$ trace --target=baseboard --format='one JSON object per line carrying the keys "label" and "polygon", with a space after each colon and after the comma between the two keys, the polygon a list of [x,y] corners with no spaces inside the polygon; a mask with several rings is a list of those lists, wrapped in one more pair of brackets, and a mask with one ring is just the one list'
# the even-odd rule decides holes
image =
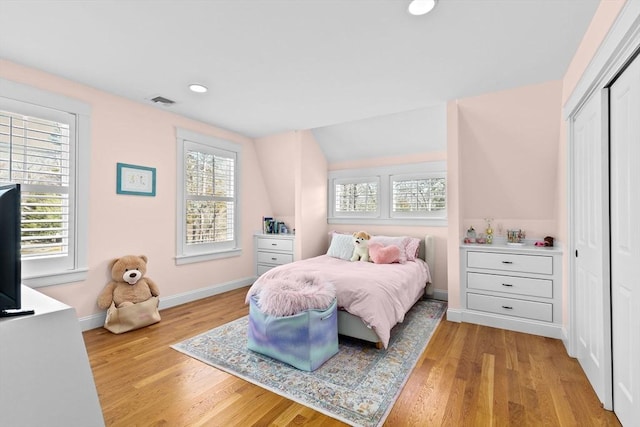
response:
{"label": "baseboard", "polygon": [[461,320],[463,322],[478,324],[491,327],[538,335],[558,339],[562,339],[562,325],[531,320],[520,318],[514,318],[491,313],[480,312],[469,310],[460,310]]}
{"label": "baseboard", "polygon": [[459,323],[462,322],[462,310],[449,308],[447,311],[447,315],[446,319],[449,321],[455,322]]}
{"label": "baseboard", "polygon": [[[249,277],[221,284],[215,285],[165,297],[161,296],[159,308],[161,310],[187,303],[219,294],[251,285],[256,279],[256,277]],[[106,315],[106,312],[103,312],[80,318],[79,319],[80,326],[82,331],[103,327]]]}
{"label": "baseboard", "polygon": [[448,301],[448,291],[445,290],[435,289],[434,288],[432,297],[431,298],[444,301]]}

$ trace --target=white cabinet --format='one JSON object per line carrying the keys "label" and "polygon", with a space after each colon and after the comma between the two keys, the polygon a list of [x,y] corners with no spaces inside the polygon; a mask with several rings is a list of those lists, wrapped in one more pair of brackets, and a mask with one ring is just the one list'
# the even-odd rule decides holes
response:
{"label": "white cabinet", "polygon": [[55,427],[77,426],[100,427],[105,425],[90,365],[76,313],[73,308],[23,285],[22,290],[22,309],[34,309],[35,314],[25,316],[0,318],[0,336],[2,340],[0,348],[0,425],[19,427],[48,426]]}
{"label": "white cabinet", "polygon": [[295,236],[291,234],[256,234],[254,239],[256,266],[256,275],[259,276],[274,267],[292,262],[294,259],[294,240]]}
{"label": "white cabinet", "polygon": [[540,248],[532,246],[485,245],[469,244],[461,246],[461,271],[462,321],[557,338],[562,338],[562,329],[561,251],[557,248]]}

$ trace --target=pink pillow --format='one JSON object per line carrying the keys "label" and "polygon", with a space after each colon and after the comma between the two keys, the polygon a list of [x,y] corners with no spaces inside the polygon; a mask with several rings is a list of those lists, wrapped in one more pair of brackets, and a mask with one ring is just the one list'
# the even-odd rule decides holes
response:
{"label": "pink pillow", "polygon": [[390,236],[376,235],[371,238],[370,242],[377,242],[381,243],[385,246],[394,245],[398,246],[401,250],[406,258],[407,261],[415,261],[418,256],[418,252],[420,243],[420,239],[408,236]]}
{"label": "pink pillow", "polygon": [[405,263],[405,259],[400,248],[395,245],[383,246],[382,243],[374,242],[369,244],[369,255],[372,261],[377,264]]}

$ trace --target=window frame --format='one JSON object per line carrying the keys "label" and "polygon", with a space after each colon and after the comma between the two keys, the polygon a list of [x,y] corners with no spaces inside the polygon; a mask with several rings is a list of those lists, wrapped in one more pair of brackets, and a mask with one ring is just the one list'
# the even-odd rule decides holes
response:
{"label": "window frame", "polygon": [[[408,164],[356,169],[348,169],[329,171],[328,176],[328,212],[327,223],[332,224],[369,225],[436,226],[447,226],[447,209],[429,214],[414,213],[410,214],[399,214],[393,212],[393,180],[410,179],[445,178],[445,190],[447,185],[446,161],[435,161]],[[355,213],[342,213],[336,211],[335,200],[335,192],[336,184],[370,181],[375,179],[379,181],[378,207],[376,215],[366,215]],[[449,203],[445,198],[446,207]]]}
{"label": "window frame", "polygon": [[91,121],[91,109],[89,105],[81,101],[26,85],[0,78],[1,93],[0,98],[0,108],[19,114],[46,119],[50,119],[61,113],[69,114],[75,118],[74,123],[75,130],[73,139],[70,137],[70,167],[69,178],[73,185],[69,189],[69,209],[71,213],[69,221],[69,253],[65,256],[58,255],[33,259],[22,259],[22,283],[33,288],[84,281],[88,276],[88,221],[91,135],[90,131]]}
{"label": "window frame", "polygon": [[[242,148],[240,144],[219,138],[202,134],[184,129],[176,128],[177,144],[177,180],[176,251],[176,265],[188,264],[242,255],[240,221],[241,216],[240,207],[240,181]],[[234,226],[234,238],[231,242],[212,243],[189,245],[186,242],[186,205],[188,198],[185,189],[186,182],[185,171],[185,156],[189,147],[201,147],[205,152],[225,155],[232,152],[235,157],[234,174],[234,216],[233,220]]]}

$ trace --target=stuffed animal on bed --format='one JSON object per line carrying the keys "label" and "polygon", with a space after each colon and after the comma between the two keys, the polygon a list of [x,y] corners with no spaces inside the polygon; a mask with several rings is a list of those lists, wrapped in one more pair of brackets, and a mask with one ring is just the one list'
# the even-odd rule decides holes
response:
{"label": "stuffed animal on bed", "polygon": [[362,261],[369,262],[369,253],[368,244],[371,237],[369,234],[363,231],[353,233],[353,237],[354,249],[353,254],[350,260],[353,261]]}
{"label": "stuffed animal on bed", "polygon": [[112,300],[118,308],[143,302],[149,299],[153,296],[159,296],[159,291],[157,285],[149,278],[144,276],[147,270],[147,258],[144,254],[139,256],[133,255],[127,255],[111,261],[110,266],[112,280],[107,284],[98,297],[97,304],[102,310],[110,307]]}

